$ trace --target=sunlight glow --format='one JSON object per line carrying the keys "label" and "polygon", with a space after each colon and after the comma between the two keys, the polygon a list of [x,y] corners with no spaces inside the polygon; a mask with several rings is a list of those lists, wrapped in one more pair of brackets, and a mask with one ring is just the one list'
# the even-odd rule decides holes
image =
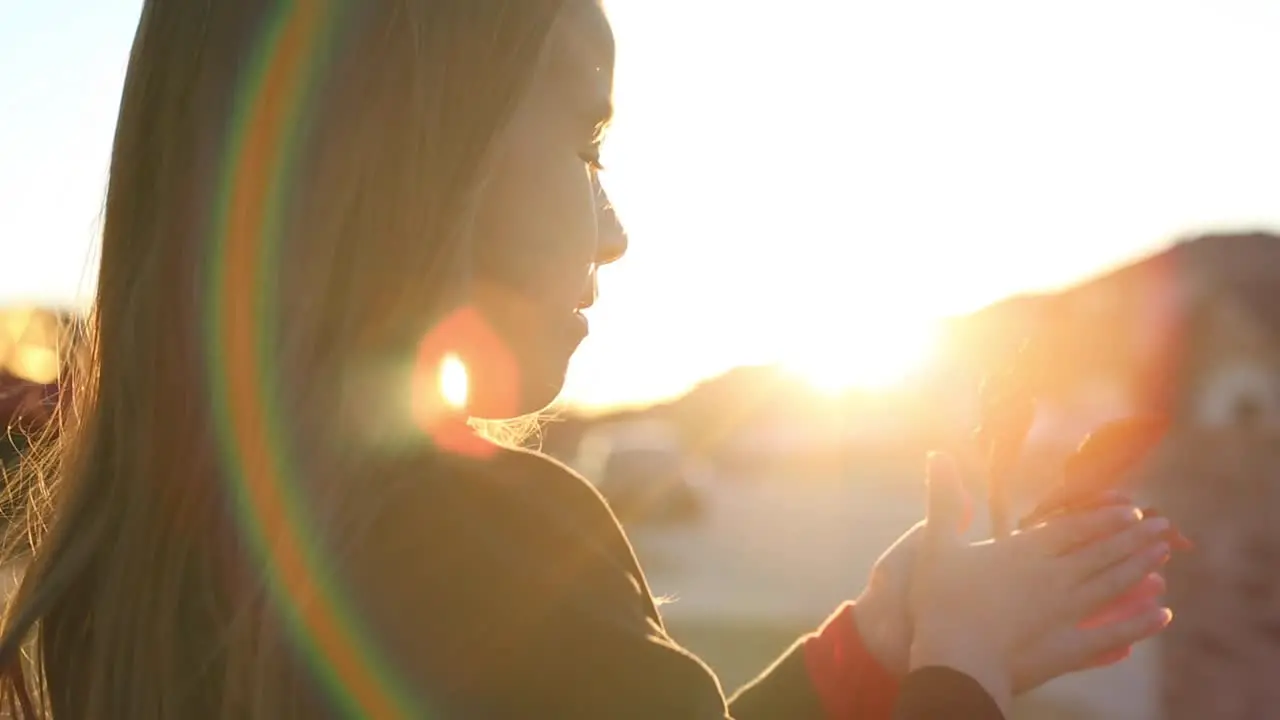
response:
{"label": "sunlight glow", "polygon": [[456,409],[465,408],[468,399],[469,389],[469,382],[467,368],[460,358],[456,355],[451,354],[445,356],[440,366],[439,389],[444,402],[450,407]]}
{"label": "sunlight glow", "polygon": [[876,391],[892,389],[923,368],[932,358],[937,342],[937,329],[929,324],[902,323],[894,326],[858,332],[838,339],[828,338],[825,344],[812,344],[795,347],[782,359],[782,365],[789,372],[801,378],[820,391],[833,394],[850,390]]}
{"label": "sunlight glow", "polygon": [[32,308],[15,308],[0,311],[0,372],[41,384],[51,383],[57,380],[59,372],[59,357],[57,349],[62,331],[61,321],[57,314]]}
{"label": "sunlight glow", "polygon": [[[891,325],[964,314],[1012,293],[1051,291],[1205,229],[1280,227],[1280,93],[1272,92],[1280,4],[1274,0],[1090,3],[979,2],[863,3],[797,0],[779,14],[773,4],[702,0],[604,0],[617,39],[616,118],[604,146],[604,184],[632,240],[628,258],[602,269],[590,336],[574,359],[562,401],[596,408],[644,405],[674,396],[731,368],[787,360],[797,374],[824,388],[895,386],[920,357],[919,342]],[[104,192],[126,63],[143,0],[0,1],[0,159],[0,301],[88,308],[94,291]],[[471,371],[484,376],[484,397],[515,398],[514,389],[489,387],[493,378],[519,385],[514,362],[466,349]],[[420,399],[441,400],[440,353],[426,354],[420,371]],[[498,343],[468,315],[454,329],[481,333],[486,353]],[[504,367],[480,372],[480,358]]]}

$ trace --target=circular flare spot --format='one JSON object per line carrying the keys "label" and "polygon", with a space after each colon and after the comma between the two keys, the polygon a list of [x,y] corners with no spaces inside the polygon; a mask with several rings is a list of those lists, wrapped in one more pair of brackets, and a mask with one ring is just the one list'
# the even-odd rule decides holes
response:
{"label": "circular flare spot", "polygon": [[455,354],[450,353],[444,357],[440,367],[439,390],[444,403],[451,408],[459,410],[465,409],[468,400],[469,380],[466,364]]}
{"label": "circular flare spot", "polygon": [[515,416],[509,409],[518,407],[519,375],[514,356],[477,310],[464,306],[450,314],[424,335],[419,344],[413,377],[412,403],[414,419],[420,430],[443,451],[480,458],[494,452],[495,447],[473,432],[466,422],[466,412],[480,406],[494,409],[498,417]]}

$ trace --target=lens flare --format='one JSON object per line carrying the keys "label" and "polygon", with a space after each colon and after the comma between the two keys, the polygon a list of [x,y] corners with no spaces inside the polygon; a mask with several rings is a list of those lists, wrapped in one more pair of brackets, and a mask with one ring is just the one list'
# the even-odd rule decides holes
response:
{"label": "lens flare", "polygon": [[456,409],[464,409],[467,403],[469,390],[469,380],[466,366],[458,356],[453,353],[444,357],[440,367],[439,390],[442,398],[449,407]]}

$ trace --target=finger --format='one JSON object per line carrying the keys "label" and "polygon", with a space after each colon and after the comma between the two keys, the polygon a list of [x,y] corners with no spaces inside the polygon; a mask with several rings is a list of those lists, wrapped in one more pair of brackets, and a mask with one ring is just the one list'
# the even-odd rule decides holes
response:
{"label": "finger", "polygon": [[[1173,549],[1180,551],[1189,551],[1194,549],[1194,544],[1176,528],[1171,527],[1168,534],[1168,538]],[[1155,517],[1161,515],[1157,509],[1153,508],[1143,508],[1142,510],[1144,517]]]}
{"label": "finger", "polygon": [[1052,557],[1061,555],[1100,538],[1106,537],[1137,526],[1142,520],[1140,512],[1133,505],[1107,507],[1052,519],[1044,524],[1028,529],[1027,534],[1033,534],[1045,555]]}
{"label": "finger", "polygon": [[1172,619],[1172,612],[1166,607],[1155,607],[1135,616],[1113,623],[1093,628],[1073,630],[1070,638],[1071,649],[1070,654],[1079,659],[1079,666],[1085,666],[1126,650],[1129,646],[1158,634],[1166,628]]}
{"label": "finger", "polygon": [[1040,503],[1020,521],[1019,528],[1024,530],[1042,523],[1053,517],[1083,512],[1110,506],[1123,506],[1132,505],[1132,500],[1124,493],[1112,490],[1099,493],[1084,494],[1060,488]]}
{"label": "finger", "polygon": [[1159,597],[1165,592],[1166,586],[1162,577],[1155,573],[1150,573],[1135,585],[1124,592],[1117,598],[1085,618],[1080,624],[1086,628],[1109,624],[1149,610],[1159,604]]}
{"label": "finger", "polygon": [[1060,627],[1044,645],[1045,650],[1050,656],[1047,662],[1048,669],[1056,668],[1052,674],[1056,675],[1112,665],[1129,657],[1135,643],[1158,634],[1167,626],[1172,615],[1169,610],[1158,605],[1152,605],[1139,614],[1097,627]]}
{"label": "finger", "polygon": [[1153,571],[1163,565],[1170,555],[1167,543],[1158,542],[1129,555],[1122,562],[1116,563],[1089,577],[1074,588],[1065,598],[1072,608],[1081,617],[1087,617],[1108,604],[1116,601]]}
{"label": "finger", "polygon": [[1117,490],[1108,490],[1096,492],[1082,491],[1078,489],[1064,486],[1060,488],[1040,503],[1038,507],[1047,510],[1077,511],[1112,505],[1125,505],[1132,504],[1132,499],[1128,494]]}
{"label": "finger", "polygon": [[1114,532],[1107,536],[1098,538],[1061,556],[1066,562],[1067,573],[1063,576],[1070,581],[1079,582],[1127,558],[1143,549],[1160,542],[1167,546],[1166,534],[1171,525],[1167,518],[1159,517],[1144,519],[1119,532]]}
{"label": "finger", "polygon": [[1106,667],[1117,663],[1129,658],[1132,653],[1132,645],[1128,645],[1118,649],[1105,653],[1090,660],[1082,669],[1094,669]]}
{"label": "finger", "polygon": [[968,522],[969,502],[957,465],[950,456],[940,453],[930,453],[927,462],[927,499],[925,536],[932,542],[947,541],[957,543]]}
{"label": "finger", "polygon": [[1080,512],[1110,506],[1124,506],[1133,504],[1133,500],[1125,493],[1118,491],[1111,490],[1097,493],[1081,495],[1067,499],[1063,506],[1064,512]]}

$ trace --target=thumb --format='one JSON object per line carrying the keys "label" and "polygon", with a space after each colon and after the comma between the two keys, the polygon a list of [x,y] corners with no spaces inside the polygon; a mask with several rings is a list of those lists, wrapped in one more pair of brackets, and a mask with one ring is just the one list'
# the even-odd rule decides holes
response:
{"label": "thumb", "polygon": [[971,512],[969,498],[954,458],[942,453],[930,452],[927,459],[926,472],[927,496],[925,534],[934,542],[959,542],[961,534],[969,527]]}

